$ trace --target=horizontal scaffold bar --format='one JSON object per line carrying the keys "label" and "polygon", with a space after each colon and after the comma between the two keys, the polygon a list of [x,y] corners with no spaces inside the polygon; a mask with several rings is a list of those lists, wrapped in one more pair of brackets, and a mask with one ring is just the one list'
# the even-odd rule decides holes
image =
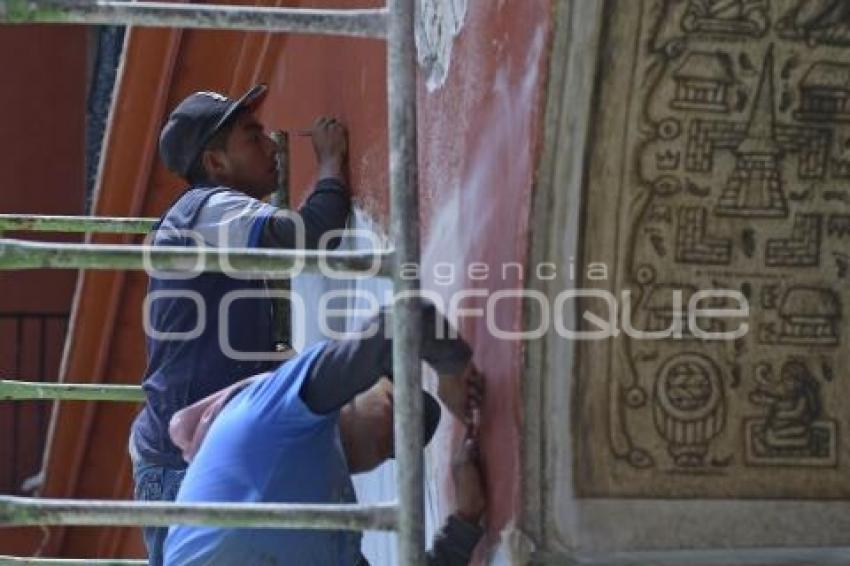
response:
{"label": "horizontal scaffold bar", "polygon": [[0,566],[148,566],[148,560],[118,559],[73,559],[51,558],[34,558],[7,556],[0,555]]}
{"label": "horizontal scaffold bar", "polygon": [[92,401],[139,402],[145,401],[145,396],[141,387],[136,385],[112,385],[15,381],[0,379],[0,400],[69,400]]}
{"label": "horizontal scaffold bar", "polygon": [[375,530],[386,531],[395,530],[397,523],[397,506],[390,503],[364,505],[356,504],[291,504],[199,503],[179,504],[175,503],[87,500],[46,499],[6,496],[0,496],[0,526],[55,525],[164,526],[180,524],[241,528],[282,528],[348,530],[356,531]]}
{"label": "horizontal scaffold bar", "polygon": [[387,276],[391,273],[392,250],[362,251],[339,251],[201,248],[165,246],[47,243],[0,238],[0,270],[51,269],[148,270],[183,272],[198,272],[203,271],[252,273],[285,276],[292,273],[300,264],[304,271],[315,272],[323,268],[338,274],[354,275],[368,273]]}
{"label": "horizontal scaffold bar", "polygon": [[108,0],[0,0],[0,23],[70,23],[218,29],[230,29],[313,34],[326,34],[378,38],[386,38],[387,12],[385,8],[365,9],[321,9],[192,4],[182,4],[167,2],[132,2]]}
{"label": "horizontal scaffold bar", "polygon": [[73,233],[95,232],[102,233],[147,234],[156,222],[157,218],[128,218],[84,216],[63,216],[12,214],[0,214],[0,233],[7,231],[43,231]]}

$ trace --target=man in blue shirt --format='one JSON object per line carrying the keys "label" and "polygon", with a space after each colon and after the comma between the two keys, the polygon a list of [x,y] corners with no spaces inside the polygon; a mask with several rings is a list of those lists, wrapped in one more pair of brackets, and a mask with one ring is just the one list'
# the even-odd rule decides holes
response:
{"label": "man in blue shirt", "polygon": [[[177,414],[172,423],[172,435],[192,461],[177,498],[179,502],[221,502],[354,503],[355,497],[350,478],[351,448],[340,432],[341,410],[359,394],[372,387],[381,376],[391,376],[391,341],[385,336],[385,318],[380,315],[366,326],[377,325],[379,331],[372,336],[317,344],[275,370],[245,382],[210,399],[200,415],[194,407]],[[360,534],[349,531],[237,529],[178,525],[171,527],[165,546],[166,564],[176,566],[233,566],[270,565],[352,566],[365,563],[359,551]],[[450,387],[443,390],[458,392],[472,406],[480,404],[483,380],[471,364],[471,352],[463,339],[448,337],[453,335],[444,319],[428,304],[421,311],[423,319],[422,357]],[[467,466],[458,469],[463,503],[437,538],[429,563],[442,566],[465,566],[482,533],[478,522],[483,512],[484,500],[478,469],[472,463],[469,444],[464,444]],[[364,469],[391,455],[392,439],[372,441],[379,444],[374,462],[359,461],[353,466]],[[448,406],[464,406],[463,400],[451,399]],[[375,430],[392,430],[389,420]]]}
{"label": "man in blue shirt", "polygon": [[[276,190],[275,146],[253,114],[267,93],[265,85],[257,85],[235,101],[213,92],[197,92],[184,99],[171,114],[160,135],[160,155],[167,167],[183,177],[190,185],[162,217],[152,233],[153,245],[264,248],[316,247],[325,232],[344,228],[350,209],[350,198],[343,174],[348,142],[344,128],[335,120],[323,118],[316,122],[311,134],[318,165],[318,182],[298,212],[282,211],[259,200]],[[175,412],[246,377],[272,369],[281,361],[273,343],[272,304],[263,279],[220,273],[185,274],[152,272],[146,304],[147,365],[143,385],[148,400],[133,424],[129,441],[137,500],[173,500],[187,465],[168,435],[168,423]],[[151,566],[159,566],[166,529],[144,528]]]}

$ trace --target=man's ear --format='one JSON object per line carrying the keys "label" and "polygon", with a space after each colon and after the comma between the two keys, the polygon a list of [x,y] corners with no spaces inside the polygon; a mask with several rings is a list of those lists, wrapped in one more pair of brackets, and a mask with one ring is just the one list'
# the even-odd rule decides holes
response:
{"label": "man's ear", "polygon": [[210,180],[217,181],[226,176],[229,169],[229,164],[227,160],[227,156],[222,151],[211,149],[203,150],[202,159],[202,164]]}

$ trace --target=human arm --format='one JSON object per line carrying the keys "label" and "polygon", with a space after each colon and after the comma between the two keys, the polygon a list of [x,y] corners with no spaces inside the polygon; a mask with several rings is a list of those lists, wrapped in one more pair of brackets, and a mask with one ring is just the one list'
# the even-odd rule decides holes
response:
{"label": "human arm", "polygon": [[365,323],[360,332],[363,337],[329,341],[311,369],[310,373],[301,390],[301,397],[310,410],[318,414],[326,414],[341,408],[361,393],[373,386],[380,378],[391,370],[391,341],[385,338],[379,314]]}
{"label": "human arm", "polygon": [[437,393],[440,399],[454,416],[462,421],[468,426],[473,425],[473,409],[480,406],[483,401],[485,382],[483,376],[470,360],[465,367],[460,371],[439,376]]}
{"label": "human arm", "polygon": [[[310,374],[301,391],[302,399],[311,410],[319,414],[329,413],[340,408],[361,392],[369,388],[382,376],[392,377],[392,341],[387,335],[387,328],[390,311],[385,309],[366,323],[360,338],[330,341],[315,363]],[[440,375],[454,374],[466,367],[471,357],[471,350],[464,340],[456,334],[449,324],[431,303],[423,302],[421,309],[423,337],[422,348],[422,358]]]}
{"label": "human arm", "polygon": [[[346,183],[344,171],[347,157],[347,131],[338,121],[326,118],[320,118],[315,123],[312,132],[312,138],[317,161],[318,180],[312,192],[305,203],[297,212],[303,224],[304,230],[303,248],[314,249],[318,248],[322,235],[332,230],[340,230],[344,228],[350,211],[350,191]],[[265,222],[260,242],[261,247],[274,248],[296,248],[298,244],[296,222],[292,217],[293,213],[289,211],[278,211]],[[328,248],[334,248],[338,245],[339,239],[331,239],[328,243]]]}
{"label": "human arm", "polygon": [[467,566],[470,562],[474,550],[483,535],[483,529],[478,524],[465,521],[454,513],[449,517],[444,525],[435,536],[432,548],[427,552],[426,561],[428,566]]}
{"label": "human arm", "polygon": [[480,458],[477,441],[468,427],[466,437],[454,457],[452,463],[452,476],[455,490],[456,508],[445,524],[435,537],[432,548],[427,555],[427,566],[466,566],[470,562],[473,552],[484,532],[480,523],[486,507],[486,496],[479,462]]}

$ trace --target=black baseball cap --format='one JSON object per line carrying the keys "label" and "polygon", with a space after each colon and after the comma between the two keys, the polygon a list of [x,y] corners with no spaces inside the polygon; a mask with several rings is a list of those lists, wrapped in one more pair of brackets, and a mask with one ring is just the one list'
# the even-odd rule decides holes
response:
{"label": "black baseball cap", "polygon": [[206,91],[196,92],[185,98],[171,113],[160,135],[159,146],[160,156],[167,167],[172,171],[186,177],[207,143],[234,115],[241,108],[255,108],[267,95],[267,85],[259,83],[237,99],[233,100],[219,93]]}
{"label": "black baseball cap", "polygon": [[423,446],[427,446],[435,433],[440,421],[441,413],[441,409],[440,405],[432,395],[426,391],[422,391],[423,399]]}

